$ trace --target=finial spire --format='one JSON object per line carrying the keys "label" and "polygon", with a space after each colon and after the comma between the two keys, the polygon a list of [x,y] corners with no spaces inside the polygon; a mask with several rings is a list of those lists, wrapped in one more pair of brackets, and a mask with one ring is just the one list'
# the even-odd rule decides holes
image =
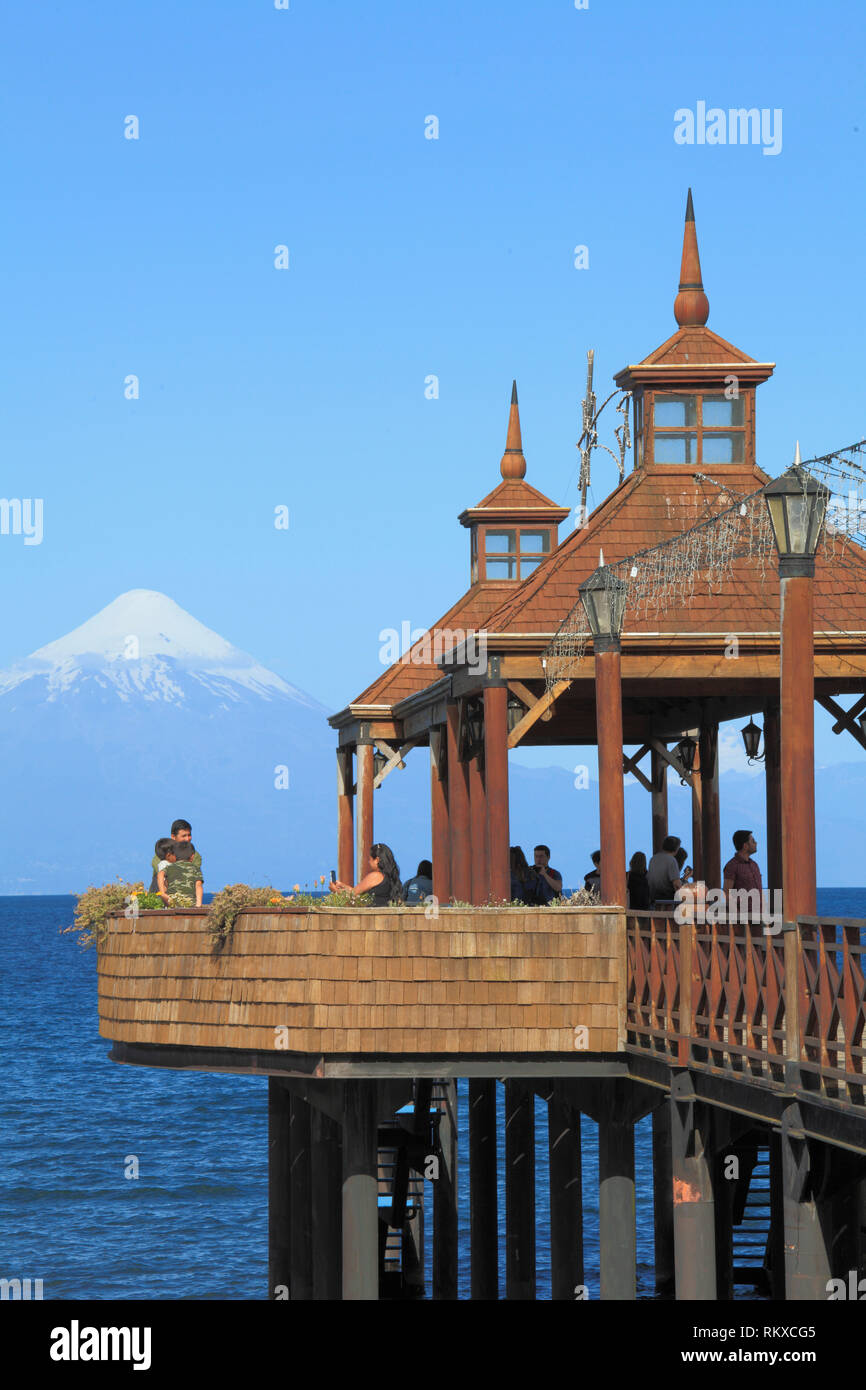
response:
{"label": "finial spire", "polygon": [[799,441],[797,439],[795,451],[794,466],[797,467],[801,466],[801,457]]}
{"label": "finial spire", "polygon": [[501,476],[505,479],[522,479],[526,472],[526,461],[523,454],[516,380],[513,382],[506,443],[505,450],[500,463]]}
{"label": "finial spire", "polygon": [[703,288],[691,188],[688,189],[679,289],[674,306],[675,317],[679,326],[706,324],[709,314],[709,302]]}

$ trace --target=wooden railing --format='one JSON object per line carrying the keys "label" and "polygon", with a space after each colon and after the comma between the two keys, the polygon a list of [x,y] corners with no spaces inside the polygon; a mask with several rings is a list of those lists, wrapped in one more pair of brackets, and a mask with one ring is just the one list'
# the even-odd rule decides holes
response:
{"label": "wooden railing", "polygon": [[791,928],[771,930],[761,922],[679,924],[671,912],[630,912],[627,916],[627,1051],[653,1054],[677,1066],[687,1066],[751,1078],[780,1087],[792,1081],[786,1062],[799,1068],[795,1085],[856,1107],[866,1105],[866,920],[803,917]]}

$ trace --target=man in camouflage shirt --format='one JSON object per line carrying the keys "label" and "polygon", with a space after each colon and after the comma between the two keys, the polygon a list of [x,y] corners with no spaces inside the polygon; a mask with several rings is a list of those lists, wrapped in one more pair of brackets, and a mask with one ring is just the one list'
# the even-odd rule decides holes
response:
{"label": "man in camouflage shirt", "polygon": [[173,851],[175,861],[168,864],[158,875],[159,892],[168,906],[170,895],[179,895],[190,906],[202,907],[203,898],[203,881],[201,869],[193,862],[196,855],[194,847],[190,841],[173,842],[172,851],[166,853],[166,857],[170,862]]}

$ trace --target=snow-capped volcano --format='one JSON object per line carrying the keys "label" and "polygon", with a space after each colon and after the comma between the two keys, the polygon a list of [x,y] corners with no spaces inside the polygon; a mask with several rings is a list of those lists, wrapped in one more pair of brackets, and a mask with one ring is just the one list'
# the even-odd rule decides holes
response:
{"label": "snow-capped volcano", "polygon": [[37,677],[48,701],[89,686],[100,687],[125,701],[135,697],[181,705],[204,689],[220,698],[238,701],[251,694],[267,699],[288,699],[319,709],[317,703],[198,621],[167,596],[156,591],[140,589],[127,592],[65,636],[42,647],[0,675],[0,696]]}

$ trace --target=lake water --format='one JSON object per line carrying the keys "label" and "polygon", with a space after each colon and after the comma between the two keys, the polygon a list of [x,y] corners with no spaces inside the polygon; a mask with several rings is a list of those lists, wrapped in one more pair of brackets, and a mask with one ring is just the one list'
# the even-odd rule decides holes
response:
{"label": "lake water", "polygon": [[[42,1279],[45,1299],[265,1299],[267,1286],[267,1079],[172,1072],[120,1066],[108,1060],[109,1043],[98,1035],[95,952],[82,952],[73,938],[57,931],[72,921],[72,897],[0,897],[0,988],[2,995],[0,1123],[3,1139],[0,1185],[1,1277]],[[645,1298],[653,1293],[651,1123],[648,1118],[636,1127],[638,1289]],[[582,1119],[586,1282],[591,1298],[598,1298],[597,1126]],[[550,1297],[546,1107],[539,1101],[536,1108],[538,1298]],[[866,917],[866,889],[823,889],[818,892],[818,913]],[[460,1297],[468,1297],[468,1196],[464,1182],[461,1206]],[[460,1163],[468,1174],[466,1084],[460,1083]],[[123,1176],[130,1155],[140,1162],[137,1181]],[[499,1086],[500,1131],[502,1135],[502,1090]]]}

